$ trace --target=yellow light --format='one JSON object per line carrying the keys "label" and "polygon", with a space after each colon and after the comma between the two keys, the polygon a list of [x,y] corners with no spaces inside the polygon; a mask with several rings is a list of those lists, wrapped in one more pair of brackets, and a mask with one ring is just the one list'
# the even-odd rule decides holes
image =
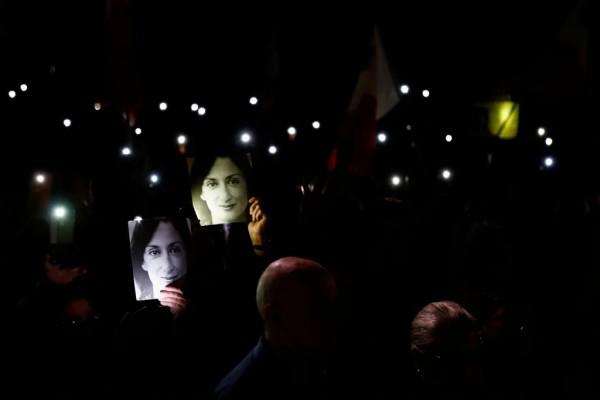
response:
{"label": "yellow light", "polygon": [[497,136],[501,139],[511,139],[517,136],[519,119],[519,104],[511,101],[496,101],[488,104],[489,114],[488,127],[489,131],[493,136]]}

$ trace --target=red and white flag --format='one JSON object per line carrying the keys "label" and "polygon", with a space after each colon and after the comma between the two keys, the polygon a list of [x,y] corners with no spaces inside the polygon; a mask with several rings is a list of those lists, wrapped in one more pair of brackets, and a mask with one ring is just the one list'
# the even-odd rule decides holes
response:
{"label": "red and white flag", "polygon": [[347,114],[341,124],[338,138],[328,160],[327,169],[331,171],[336,170],[343,170],[363,176],[371,175],[373,153],[375,149],[376,127],[377,121],[387,114],[399,102],[400,98],[395,80],[390,70],[377,27],[375,27],[371,43],[371,56],[369,64],[360,72]]}

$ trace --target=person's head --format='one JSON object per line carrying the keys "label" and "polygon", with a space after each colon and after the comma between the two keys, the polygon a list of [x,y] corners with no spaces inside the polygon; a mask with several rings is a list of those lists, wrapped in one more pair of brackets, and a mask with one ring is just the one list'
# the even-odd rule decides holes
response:
{"label": "person's head", "polygon": [[157,298],[161,290],[168,285],[180,282],[188,273],[188,252],[191,240],[188,222],[185,218],[153,218],[134,222],[133,233],[131,237],[131,252],[134,275],[134,280],[137,300],[143,300]]}
{"label": "person's head", "polygon": [[420,377],[430,388],[440,389],[448,393],[474,389],[478,387],[479,381],[479,372],[477,361],[479,338],[478,326],[474,317],[461,305],[452,301],[436,301],[428,304],[421,309],[412,320],[410,335],[410,351]]}
{"label": "person's head", "polygon": [[257,285],[256,300],[259,313],[264,322],[265,332],[265,338],[269,344],[280,350],[295,353],[308,353],[330,347],[335,339],[333,326],[334,318],[333,309],[337,294],[337,289],[334,277],[328,270],[318,263],[308,259],[293,257],[285,257],[271,263],[262,274]]}
{"label": "person's head", "polygon": [[251,183],[251,174],[252,168],[247,154],[227,150],[214,151],[210,154],[202,154],[195,158],[190,174],[192,201],[195,211],[202,225],[209,225],[239,222],[244,222],[248,221],[247,208]]}

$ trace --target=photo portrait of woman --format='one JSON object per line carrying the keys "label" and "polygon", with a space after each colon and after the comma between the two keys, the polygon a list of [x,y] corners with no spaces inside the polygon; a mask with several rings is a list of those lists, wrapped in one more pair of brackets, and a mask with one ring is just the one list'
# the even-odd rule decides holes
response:
{"label": "photo portrait of woman", "polygon": [[225,224],[249,221],[248,205],[249,201],[249,194],[251,190],[252,168],[248,154],[231,151],[223,151],[210,154],[202,154],[194,159],[190,172],[190,182],[193,208],[202,226],[209,225]]}
{"label": "photo portrait of woman", "polygon": [[168,288],[180,289],[188,272],[188,257],[191,240],[190,220],[182,218],[155,218],[129,221],[129,226],[132,266],[136,300],[140,301],[162,298],[161,292]]}

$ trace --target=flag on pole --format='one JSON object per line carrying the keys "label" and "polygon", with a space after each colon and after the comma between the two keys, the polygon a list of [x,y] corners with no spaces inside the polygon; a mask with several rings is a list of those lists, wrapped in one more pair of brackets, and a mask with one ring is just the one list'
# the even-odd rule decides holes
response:
{"label": "flag on pole", "polygon": [[377,121],[387,114],[393,107],[397,105],[400,99],[395,79],[390,70],[377,27],[375,26],[371,43],[371,55],[369,64],[360,72],[357,82],[346,116],[341,124],[338,138],[329,157],[327,167],[328,171],[343,170],[363,176],[372,175],[372,159],[375,148],[376,128]]}

